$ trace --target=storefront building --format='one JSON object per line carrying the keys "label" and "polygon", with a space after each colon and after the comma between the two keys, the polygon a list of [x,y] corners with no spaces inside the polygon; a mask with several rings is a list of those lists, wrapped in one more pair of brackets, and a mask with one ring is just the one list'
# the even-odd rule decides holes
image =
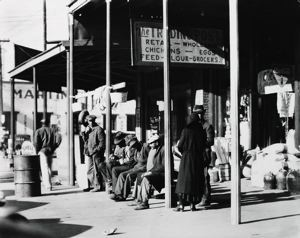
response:
{"label": "storefront building", "polygon": [[[183,1],[170,1],[168,11],[170,55],[169,61],[170,100],[170,144],[175,144],[195,104],[203,104],[206,109],[206,117],[214,126],[218,137],[230,137],[232,124],[230,122],[232,107],[231,91],[230,68],[238,67],[239,76],[237,82],[238,90],[238,109],[240,128],[240,141],[245,149],[251,149],[258,145],[262,147],[284,140],[284,130],[295,128],[296,133],[295,142],[299,145],[300,120],[299,109],[299,54],[297,50],[299,46],[297,23],[299,16],[299,4],[296,0],[285,3],[278,1],[239,1],[238,12],[239,61],[237,66],[229,60],[231,42],[229,38],[230,26],[229,1],[213,0],[215,1],[197,0]],[[163,20],[162,1],[156,0],[143,1],[99,0],[77,1],[70,2],[70,42],[64,42],[45,52],[30,62],[14,69],[11,73],[11,77],[22,77],[32,81],[32,68],[36,67],[40,75],[48,75],[39,79],[37,83],[47,90],[57,90],[61,85],[69,88],[68,99],[74,95],[74,89],[92,90],[108,84],[112,85],[125,82],[127,87],[117,90],[128,92],[128,99],[136,99],[135,111],[136,133],[141,140],[146,140],[149,132],[154,129],[161,133],[166,133],[165,111],[169,110],[166,106],[165,93],[165,43],[163,35]],[[277,105],[279,100],[277,94],[279,92],[295,93],[290,115],[282,114],[281,120]],[[72,109],[68,109],[70,123],[69,128],[73,128],[73,118]],[[279,86],[266,93],[265,86]],[[283,90],[284,85],[291,83],[291,88]],[[49,83],[48,78],[55,78],[55,84]]]}

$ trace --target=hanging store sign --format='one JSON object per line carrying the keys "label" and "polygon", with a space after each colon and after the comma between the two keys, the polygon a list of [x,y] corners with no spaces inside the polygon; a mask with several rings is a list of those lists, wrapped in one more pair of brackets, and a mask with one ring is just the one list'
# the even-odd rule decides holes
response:
{"label": "hanging store sign", "polygon": [[[223,34],[221,30],[215,29],[200,29],[171,29],[169,33],[170,41],[170,60],[172,63],[187,64],[194,64],[219,65],[223,66],[226,62],[224,56]],[[135,22],[134,27],[134,35],[135,45],[134,49],[135,65],[161,65],[164,59],[164,45],[162,24],[160,23]]]}
{"label": "hanging store sign", "polygon": [[286,92],[293,92],[293,68],[290,66],[286,66],[288,67],[285,67],[270,69],[263,70],[258,73],[257,85],[258,93],[261,94],[272,94]]}

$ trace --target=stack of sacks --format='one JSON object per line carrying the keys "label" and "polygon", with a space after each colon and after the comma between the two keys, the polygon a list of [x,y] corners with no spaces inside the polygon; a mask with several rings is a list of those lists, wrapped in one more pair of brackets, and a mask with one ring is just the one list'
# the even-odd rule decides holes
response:
{"label": "stack of sacks", "polygon": [[253,163],[252,165],[251,174],[251,180],[252,186],[263,187],[264,187],[264,175],[270,172],[274,173],[272,174],[277,174],[278,171],[282,168],[282,164],[285,160],[286,159],[285,148],[285,144],[280,143],[276,143],[265,148],[257,154],[256,159]]}
{"label": "stack of sacks", "polygon": [[253,186],[262,187],[264,186],[264,175],[270,172],[272,172],[275,176],[283,166],[285,162],[288,164],[289,169],[300,169],[300,152],[295,148],[294,135],[294,130],[290,130],[286,139],[287,143],[286,144],[280,143],[273,144],[265,148],[257,153],[256,160],[252,163],[251,178],[251,182]]}

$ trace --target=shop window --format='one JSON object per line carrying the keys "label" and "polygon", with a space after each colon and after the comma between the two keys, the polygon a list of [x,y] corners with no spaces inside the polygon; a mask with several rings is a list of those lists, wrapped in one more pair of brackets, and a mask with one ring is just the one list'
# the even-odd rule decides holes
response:
{"label": "shop window", "polygon": [[135,115],[127,115],[127,131],[135,131]]}
{"label": "shop window", "polygon": [[[117,126],[117,115],[111,115],[111,130],[116,130]],[[107,115],[103,114],[103,128],[106,129],[106,116]]]}

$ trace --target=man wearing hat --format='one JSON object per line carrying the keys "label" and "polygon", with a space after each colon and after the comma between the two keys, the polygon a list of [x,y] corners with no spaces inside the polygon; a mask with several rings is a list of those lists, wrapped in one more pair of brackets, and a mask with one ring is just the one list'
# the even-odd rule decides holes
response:
{"label": "man wearing hat", "polygon": [[148,202],[151,195],[151,192],[153,188],[159,191],[164,187],[164,146],[161,137],[156,134],[150,137],[148,141],[149,147],[150,145],[150,150],[148,155],[146,167],[147,172],[142,173],[137,179],[137,184],[139,184],[137,191],[137,206],[134,210],[141,210],[150,208]]}
{"label": "man wearing hat", "polygon": [[122,172],[118,177],[118,178],[114,192],[114,194],[110,198],[116,201],[124,201],[129,196],[131,189],[131,187],[137,176],[140,173],[146,172],[146,167],[147,159],[149,151],[149,147],[147,143],[142,144],[142,143],[136,140],[132,140],[129,145],[129,148],[135,148],[134,159],[136,163],[133,168],[127,171]]}
{"label": "man wearing hat", "polygon": [[92,115],[88,115],[86,118],[88,125],[84,133],[83,134],[83,138],[85,141],[86,148],[85,149],[86,160],[85,162],[87,165],[87,174],[88,180],[90,184],[93,189],[89,192],[96,192],[100,191],[101,187],[101,175],[99,171],[99,168],[102,162],[103,163],[105,159],[104,155],[105,149],[105,133],[103,129],[95,121],[97,116]]}
{"label": "man wearing hat", "polygon": [[119,174],[125,171],[127,171],[131,169],[135,164],[134,156],[136,149],[136,148],[132,146],[134,144],[138,142],[138,141],[135,135],[128,135],[124,138],[126,146],[125,149],[125,154],[124,158],[120,158],[118,161],[119,165],[113,167],[112,170],[112,192],[114,193]]}
{"label": "man wearing hat", "polygon": [[101,165],[100,170],[103,177],[106,183],[106,189],[109,193],[112,188],[112,170],[114,166],[116,166],[120,165],[120,164],[119,160],[124,158],[125,156],[125,146],[126,148],[125,141],[125,135],[123,132],[119,131],[115,134],[113,143],[115,147],[114,150],[113,154],[111,154],[110,153],[109,160],[102,164]]}
{"label": "man wearing hat", "polygon": [[215,134],[213,125],[212,125],[207,121],[206,121],[204,117],[205,113],[206,110],[204,109],[203,105],[194,105],[193,110],[194,113],[197,113],[200,119],[200,122],[203,128],[206,133],[207,140],[206,141],[204,153],[205,167],[204,174],[205,172],[205,184],[204,193],[201,202],[197,205],[200,206],[210,206],[211,194],[210,177],[208,171],[211,161],[211,155],[212,151],[211,150],[211,146],[214,145],[214,140]]}
{"label": "man wearing hat", "polygon": [[51,191],[52,189],[51,177],[52,171],[51,172],[53,154],[60,144],[62,139],[58,129],[57,125],[52,125],[49,128],[48,121],[44,119],[42,121],[41,119],[42,127],[36,130],[35,133],[34,138],[34,142],[36,150],[40,157],[40,163],[42,178],[43,183],[47,191]]}

